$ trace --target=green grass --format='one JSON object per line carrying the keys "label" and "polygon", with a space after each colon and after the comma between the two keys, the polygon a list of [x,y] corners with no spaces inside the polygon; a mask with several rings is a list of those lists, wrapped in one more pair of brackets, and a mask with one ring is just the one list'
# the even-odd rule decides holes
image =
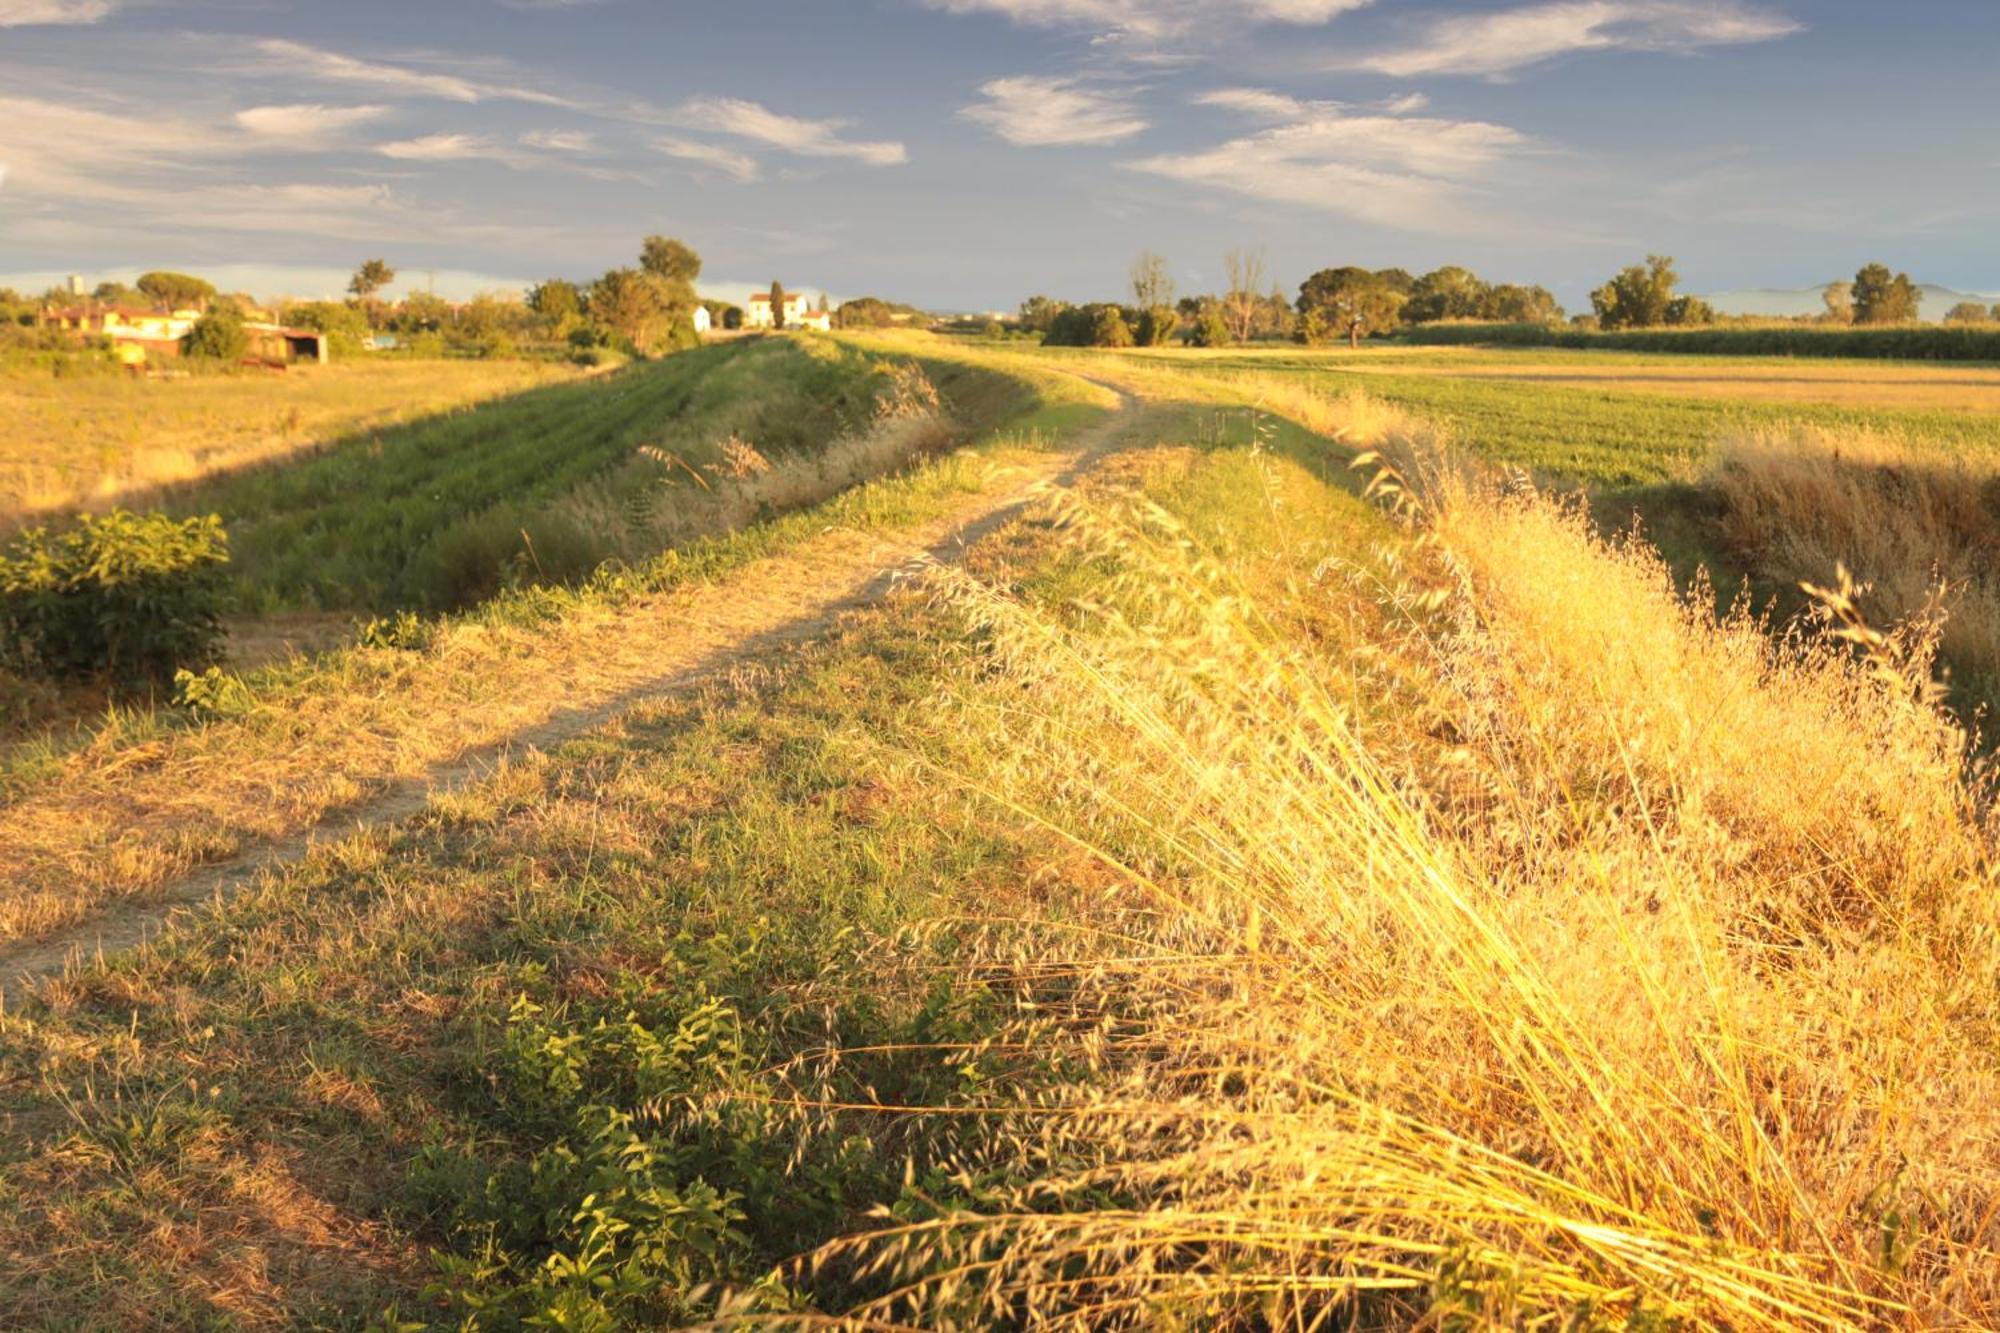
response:
{"label": "green grass", "polygon": [[[928,768],[1007,748],[1007,736],[964,734],[948,697],[990,687],[979,634],[954,611],[916,595],[866,613],[759,685],[639,710],[602,732],[506,770],[403,828],[330,845],[145,955],[49,990],[48,1003],[0,1019],[0,1251],[0,1306],[29,1326],[88,1319],[205,1325],[251,1322],[353,1326],[380,1315],[424,1327],[510,1328],[529,1315],[641,1328],[701,1314],[727,1289],[766,1309],[841,1305],[857,1291],[850,1273],[769,1282],[774,1264],[857,1225],[871,1205],[914,1219],[979,1201],[948,1164],[984,1146],[983,1119],[911,1119],[866,1107],[966,1105],[1074,1074],[1017,1048],[976,1046],[1016,1014],[1010,996],[980,981],[978,961],[1008,947],[1011,929],[969,919],[1063,912],[1049,875],[1070,853]],[[1281,549],[1289,566],[1380,535],[1380,521],[1303,470],[1248,451],[1247,413],[1190,414],[1180,432],[1205,447],[1147,464],[1142,484],[1206,545],[1244,562]],[[976,556],[983,572],[1046,604],[1101,598],[1116,569],[1052,554],[1053,529],[1030,521]],[[906,517],[921,495],[886,501],[900,478],[836,500],[841,515]],[[1258,488],[1270,468],[1284,468],[1286,516]],[[1312,456],[1312,440],[1265,431],[1261,444]],[[710,545],[712,563],[744,555],[743,533]],[[524,614],[527,592],[478,613]],[[852,1109],[801,1109],[799,1096]]]}
{"label": "green grass", "polygon": [[596,379],[544,388],[353,438],[299,461],[215,479],[173,498],[181,512],[220,512],[231,533],[237,573],[250,603],[261,609],[293,607],[436,610],[468,605],[498,590],[510,562],[531,560],[554,577],[576,576],[623,549],[610,523],[591,533],[550,514],[556,503],[591,482],[616,476],[616,499],[640,502],[675,476],[675,465],[637,457],[641,446],[656,447],[696,470],[716,460],[715,446],[737,433],[773,457],[810,449],[867,420],[873,401],[872,363],[860,356],[794,340],[756,340],[706,348]]}
{"label": "green grass", "polygon": [[1978,362],[2000,362],[2000,325],[1853,327],[1807,327],[1781,323],[1677,329],[1645,329],[1597,331],[1532,324],[1446,323],[1408,327],[1397,335],[1400,341],[1417,345],[1488,345],[1518,347],[1557,347],[1706,355],[1813,357]]}

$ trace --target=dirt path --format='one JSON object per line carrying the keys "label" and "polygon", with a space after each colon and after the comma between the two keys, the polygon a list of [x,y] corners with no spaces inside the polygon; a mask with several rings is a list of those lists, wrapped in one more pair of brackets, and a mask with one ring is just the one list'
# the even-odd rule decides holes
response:
{"label": "dirt path", "polygon": [[[135,885],[68,880],[68,892],[91,905],[87,915],[0,945],[0,1005],[14,1004],[34,982],[80,963],[142,945],[172,927],[175,916],[195,904],[236,896],[273,868],[298,860],[321,838],[393,825],[424,811],[433,796],[476,784],[513,753],[555,746],[591,731],[643,701],[688,690],[825,634],[842,614],[880,602],[906,573],[931,560],[951,562],[1050,488],[1066,487],[1136,428],[1142,416],[1127,398],[1121,410],[1046,460],[1004,473],[948,516],[912,528],[885,532],[834,531],[720,580],[621,609],[598,648],[609,660],[594,661],[589,681],[561,691],[560,702],[531,724],[390,779],[379,776],[382,754],[364,751],[348,760],[357,772],[317,776],[365,793],[358,799],[278,812],[262,809],[238,821],[256,830],[233,854]],[[133,796],[129,818],[167,824],[172,800]],[[567,651],[537,674],[558,673],[580,657],[577,645],[563,645]],[[477,711],[487,702],[476,691],[459,705]],[[56,819],[63,815],[59,798],[45,802]],[[154,841],[186,836],[161,827]],[[62,869],[42,855],[35,870]]]}

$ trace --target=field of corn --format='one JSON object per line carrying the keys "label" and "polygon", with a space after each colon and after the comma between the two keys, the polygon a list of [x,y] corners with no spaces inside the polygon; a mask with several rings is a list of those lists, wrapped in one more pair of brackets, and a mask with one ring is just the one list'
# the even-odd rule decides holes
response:
{"label": "field of corn", "polygon": [[[326,841],[138,952],[78,962],[0,1011],[0,1310],[22,1327],[645,1328],[748,1318],[788,1327],[1839,1329],[2000,1324],[2000,904],[1991,766],[1965,686],[2000,667],[1998,417],[1883,394],[1887,405],[1536,381],[1544,353],[1485,377],[1345,354],[1063,355],[891,336],[735,350],[783,365],[678,378],[696,357],[571,389],[616,438],[712,469],[731,439],[778,445],[774,423],[852,410],[854,376],[917,360],[975,444],[807,508],[557,591],[525,584],[409,637],[258,675],[214,717],[115,716],[82,742],[16,754],[0,808],[0,855],[29,870],[0,892],[0,949],[104,909],[265,831],[246,771],[304,790],[336,748],[445,752],[451,714],[527,707],[542,662],[576,673],[646,589],[755,572],[758,558],[850,528],[908,528],[991,483],[995,467],[1090,438],[1089,463],[967,551],[748,672],[631,707],[576,741],[514,760],[395,825]],[[270,475],[243,514],[305,513],[319,487],[369,484],[338,452]],[[1633,497],[1678,488],[1675,565],[1625,523]],[[409,458],[505,459],[505,445],[448,422]],[[620,393],[689,423],[673,445],[622,424]],[[522,526],[580,491],[575,479],[516,501]],[[452,528],[412,509],[402,559]],[[1746,598],[1681,567],[1683,557],[1749,580]],[[375,574],[347,595],[427,599]],[[797,384],[798,405],[760,402],[771,383]],[[160,815],[127,837],[107,811]],[[329,538],[320,564],[365,555]]]}

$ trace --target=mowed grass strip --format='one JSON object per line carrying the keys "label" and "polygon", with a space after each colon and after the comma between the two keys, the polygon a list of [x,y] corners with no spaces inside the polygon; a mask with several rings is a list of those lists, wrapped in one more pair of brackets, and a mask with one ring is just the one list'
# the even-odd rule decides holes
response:
{"label": "mowed grass strip", "polygon": [[595,532],[549,528],[547,510],[591,480],[618,474],[620,496],[637,504],[716,461],[718,445],[737,434],[776,458],[816,447],[865,422],[874,399],[873,360],[826,344],[773,338],[711,346],[591,379],[541,388],[349,440],[309,458],[223,478],[172,498],[177,512],[221,514],[231,533],[235,568],[251,607],[450,610],[490,596],[505,580],[510,559],[537,565],[550,577],[585,575],[606,557],[631,554],[608,524]]}
{"label": "mowed grass strip", "polygon": [[490,399],[575,379],[579,373],[567,366],[528,361],[406,360],[383,358],[291,369],[284,373],[201,373],[178,378],[143,379],[116,373],[65,377],[25,371],[0,372],[0,520],[2,526],[71,505],[143,504],[161,487],[184,484],[202,476],[306,454],[356,433],[377,431]]}
{"label": "mowed grass strip", "polygon": [[[444,621],[416,624],[392,646],[358,646],[254,673],[236,715],[205,722],[168,711],[128,710],[93,733],[16,748],[10,758],[10,798],[0,809],[0,940],[30,938],[84,919],[108,903],[155,893],[195,867],[231,855],[254,840],[288,836],[401,780],[414,780],[468,752],[541,725],[560,711],[594,708],[669,670],[728,652],[743,635],[764,632],[839,592],[838,578],[860,578],[907,557],[909,541],[881,534],[943,524],[988,485],[1050,466],[1042,437],[1021,446],[1011,435],[988,433],[978,451],[959,451],[847,491],[828,503],[673,551],[636,569],[613,569],[580,588],[531,586]],[[1038,390],[996,381],[987,388],[986,410],[1037,414],[1083,408],[1102,416],[1114,396],[1071,379]],[[705,584],[734,577],[738,591],[701,600]]]}

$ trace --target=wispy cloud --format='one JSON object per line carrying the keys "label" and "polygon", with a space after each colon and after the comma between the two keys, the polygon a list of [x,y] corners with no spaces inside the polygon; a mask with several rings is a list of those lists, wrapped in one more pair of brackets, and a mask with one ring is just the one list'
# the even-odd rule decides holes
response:
{"label": "wispy cloud", "polygon": [[1323,24],[1342,13],[1368,6],[1371,0],[923,0],[929,7],[956,14],[987,13],[1001,15],[1023,25],[1088,29],[1147,37],[1164,37],[1206,26],[1224,26],[1245,23]]}
{"label": "wispy cloud", "polygon": [[476,79],[414,60],[394,62],[359,58],[287,39],[262,39],[253,45],[251,65],[261,72],[287,75],[324,82],[362,86],[411,97],[445,100],[471,104],[489,100],[515,101],[575,109],[576,104],[570,99],[520,83]]}
{"label": "wispy cloud", "polygon": [[1122,141],[1149,129],[1149,122],[1139,116],[1123,96],[1078,86],[1076,80],[1056,77],[1021,76],[991,80],[979,89],[985,100],[961,109],[960,116],[985,126],[1007,142],[1024,146],[1104,145]]}
{"label": "wispy cloud", "polygon": [[664,136],[654,140],[654,145],[661,153],[674,158],[712,168],[740,182],[749,182],[758,178],[759,166],[756,160],[748,155],[720,146],[672,136]]}
{"label": "wispy cloud", "polygon": [[1557,0],[1548,3],[1488,14],[1455,16],[1435,22],[1416,45],[1361,58],[1354,67],[1400,77],[1435,74],[1499,76],[1570,53],[1622,49],[1685,52],[1705,47],[1762,42],[1799,32],[1801,25],[1780,13],[1728,0]]}
{"label": "wispy cloud", "polygon": [[376,145],[376,152],[393,159],[409,161],[445,161],[486,159],[505,160],[511,155],[509,150],[484,137],[459,133],[436,133],[411,139],[386,142]]}
{"label": "wispy cloud", "polygon": [[298,147],[328,145],[337,142],[352,128],[380,119],[388,113],[387,108],[377,105],[339,107],[312,103],[256,106],[239,111],[234,118],[236,124],[248,134],[276,146]]}
{"label": "wispy cloud", "polygon": [[799,156],[853,159],[872,166],[900,165],[908,161],[907,149],[901,142],[852,140],[841,134],[850,122],[839,119],[805,119],[778,113],[759,103],[738,98],[709,96],[690,99],[676,108],[672,119],[689,128],[707,130],[759,142]]}
{"label": "wispy cloud", "polygon": [[116,7],[111,0],[0,0],[0,28],[46,25],[82,25],[98,23],[110,15]]}
{"label": "wispy cloud", "polygon": [[1284,124],[1197,152],[1161,154],[1126,162],[1126,169],[1225,191],[1267,203],[1300,206],[1409,230],[1450,233],[1475,229],[1483,219],[1466,205],[1490,168],[1530,147],[1529,140],[1510,128],[1486,122],[1375,114],[1351,114],[1336,104],[1303,102],[1254,90],[1225,90],[1200,96],[1199,102],[1276,118],[1275,113],[1294,113]]}
{"label": "wispy cloud", "polygon": [[582,154],[597,151],[596,137],[585,131],[557,131],[544,130],[526,132],[519,140],[526,147],[557,153]]}

